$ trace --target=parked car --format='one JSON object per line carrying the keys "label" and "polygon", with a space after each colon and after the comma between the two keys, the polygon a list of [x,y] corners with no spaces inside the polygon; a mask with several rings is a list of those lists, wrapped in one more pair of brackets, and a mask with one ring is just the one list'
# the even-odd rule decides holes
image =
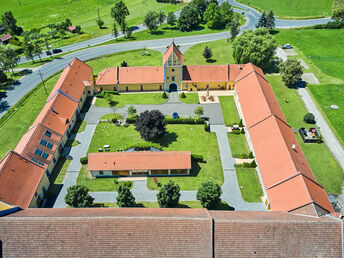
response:
{"label": "parked car", "polygon": [[291,44],[285,44],[280,47],[283,49],[292,49],[293,48]]}
{"label": "parked car", "polygon": [[179,117],[178,113],[176,112],[175,111],[172,115],[172,119],[178,119]]}
{"label": "parked car", "polygon": [[52,50],[53,54],[55,54],[63,52],[62,49],[57,48]]}
{"label": "parked car", "polygon": [[47,51],[45,51],[45,52],[47,56],[51,56],[52,54],[53,53],[49,50]]}

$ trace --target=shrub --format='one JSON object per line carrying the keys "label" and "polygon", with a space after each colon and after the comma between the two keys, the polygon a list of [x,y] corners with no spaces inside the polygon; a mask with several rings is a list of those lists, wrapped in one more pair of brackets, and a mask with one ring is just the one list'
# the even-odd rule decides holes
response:
{"label": "shrub", "polygon": [[[125,186],[120,186],[118,190],[118,195],[116,199],[119,207],[131,207],[135,206],[135,198],[132,194],[129,188],[124,185]],[[126,181],[125,183],[127,183]]]}
{"label": "shrub", "polygon": [[248,156],[248,158],[252,159],[253,158],[254,158],[252,151],[251,151]]}
{"label": "shrub", "polygon": [[126,123],[123,125],[125,128],[129,127],[129,125],[130,124]]}
{"label": "shrub", "polygon": [[101,92],[98,94],[97,93],[97,98],[104,98],[105,94],[105,92],[103,91]]}
{"label": "shrub", "polygon": [[192,154],[191,157],[193,161],[200,162],[205,162],[204,159],[205,158],[201,155],[196,154]]}
{"label": "shrub", "polygon": [[240,131],[241,134],[245,134],[245,131],[243,127]]}
{"label": "shrub", "polygon": [[88,157],[87,156],[85,157],[80,158],[80,163],[84,165],[87,164],[88,164]]}
{"label": "shrub", "polygon": [[221,204],[221,200],[220,197],[222,193],[222,191],[219,185],[212,182],[206,182],[201,185],[197,192],[197,200],[199,200],[204,208],[211,209],[215,209]]}
{"label": "shrub", "polygon": [[113,180],[115,185],[117,185],[119,183],[118,178],[114,178]]}
{"label": "shrub", "polygon": [[123,184],[123,186],[130,188],[131,188],[133,183],[131,182],[133,181],[124,181]]}
{"label": "shrub", "polygon": [[233,155],[234,158],[243,159],[247,159],[248,157],[249,156],[245,153],[241,153],[243,154],[237,154]]}
{"label": "shrub", "polygon": [[162,98],[165,99],[169,98],[168,97],[167,93],[164,91],[162,94]]}
{"label": "shrub", "polygon": [[233,130],[230,132],[229,133],[237,135],[241,134],[241,130]]}
{"label": "shrub", "polygon": [[305,114],[305,115],[303,119],[304,122],[310,124],[315,124],[315,117],[312,113],[309,113]]}
{"label": "shrub", "polygon": [[238,125],[240,126],[238,127],[244,127],[242,119],[241,118]]}
{"label": "shrub", "polygon": [[180,188],[178,184],[174,184],[174,182],[170,180],[167,184],[163,185],[163,186],[160,190],[157,195],[157,198],[159,205],[160,208],[172,208],[177,207],[181,193],[180,195]]}
{"label": "shrub", "polygon": [[94,198],[89,195],[89,190],[86,186],[78,185],[74,185],[67,188],[67,193],[65,197],[65,203],[75,208],[81,208],[92,207],[93,205]]}
{"label": "shrub", "polygon": [[210,131],[210,127],[208,123],[205,121],[204,122],[204,128],[206,132],[209,132]]}
{"label": "shrub", "polygon": [[319,145],[321,143],[323,143],[323,136],[321,135],[319,135],[318,140]]}
{"label": "shrub", "polygon": [[117,123],[118,119],[116,118],[112,118],[111,121],[113,123]]}
{"label": "shrub", "polygon": [[197,107],[194,111],[195,115],[200,116],[204,114],[204,111],[203,106],[201,106]]}
{"label": "shrub", "polygon": [[344,21],[332,21],[334,22],[329,22],[325,24],[321,24],[315,25],[309,28],[320,29],[340,29],[344,28]]}
{"label": "shrub", "polygon": [[180,97],[182,98],[186,98],[186,96],[184,92],[182,92]]}
{"label": "shrub", "polygon": [[249,163],[250,162],[245,162],[241,164],[242,167],[247,168],[256,168],[257,166],[255,160],[253,160],[253,161]]}
{"label": "shrub", "polygon": [[130,105],[127,110],[129,115],[133,115],[137,113],[135,112],[137,112],[135,107],[132,105]]}
{"label": "shrub", "polygon": [[136,115],[130,116],[129,115],[126,119],[126,123],[130,124],[134,124],[135,123],[138,116],[137,113]]}
{"label": "shrub", "polygon": [[205,122],[205,120],[201,118],[180,118],[174,119],[167,117],[165,117],[165,120],[166,124],[204,124]]}
{"label": "shrub", "polygon": [[9,42],[10,44],[18,46],[21,46],[23,44],[19,41],[14,39],[10,39]]}

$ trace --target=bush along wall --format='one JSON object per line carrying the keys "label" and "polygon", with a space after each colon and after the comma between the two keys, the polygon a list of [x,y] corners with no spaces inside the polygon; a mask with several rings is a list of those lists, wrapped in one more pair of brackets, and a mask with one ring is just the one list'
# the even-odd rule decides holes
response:
{"label": "bush along wall", "polygon": [[88,157],[87,156],[85,157],[80,158],[80,163],[84,165],[88,164]]}

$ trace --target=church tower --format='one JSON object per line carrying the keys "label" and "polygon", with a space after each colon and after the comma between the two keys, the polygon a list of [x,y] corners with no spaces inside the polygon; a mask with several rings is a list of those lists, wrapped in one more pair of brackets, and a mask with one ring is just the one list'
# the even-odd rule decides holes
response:
{"label": "church tower", "polygon": [[183,55],[173,41],[170,46],[168,48],[163,56],[164,76],[164,89],[171,92],[171,91],[175,91],[183,89],[182,88],[182,82],[183,60]]}

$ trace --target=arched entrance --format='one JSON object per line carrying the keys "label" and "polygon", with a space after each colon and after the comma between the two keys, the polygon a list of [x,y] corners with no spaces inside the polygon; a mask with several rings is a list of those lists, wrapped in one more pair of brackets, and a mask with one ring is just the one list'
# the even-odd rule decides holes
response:
{"label": "arched entrance", "polygon": [[178,89],[177,84],[173,83],[172,82],[169,86],[169,92],[176,92]]}

